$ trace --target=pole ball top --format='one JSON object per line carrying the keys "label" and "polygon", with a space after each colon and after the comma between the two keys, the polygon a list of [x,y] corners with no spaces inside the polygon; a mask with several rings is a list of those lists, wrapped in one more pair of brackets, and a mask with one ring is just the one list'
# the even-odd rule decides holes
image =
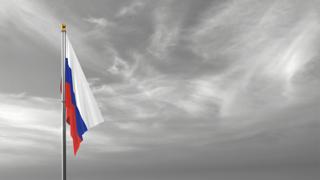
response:
{"label": "pole ball top", "polygon": [[61,24],[61,30],[62,32],[66,32],[66,24]]}

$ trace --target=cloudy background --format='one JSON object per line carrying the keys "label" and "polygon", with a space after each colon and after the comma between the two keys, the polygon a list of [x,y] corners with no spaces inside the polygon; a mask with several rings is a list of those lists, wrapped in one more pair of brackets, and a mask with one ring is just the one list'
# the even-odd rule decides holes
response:
{"label": "cloudy background", "polygon": [[212,0],[93,0],[89,1],[69,0],[0,0],[0,179],[9,180],[55,180],[60,178],[60,118],[59,88],[60,74],[60,36],[59,23],[67,22],[69,36],[101,108],[106,122],[86,134],[77,157],[73,157],[71,142],[68,135],[68,178],[80,180],[213,180],[267,180],[271,179],[314,180],[319,178],[320,158],[320,126],[320,0],[228,0],[224,1]]}

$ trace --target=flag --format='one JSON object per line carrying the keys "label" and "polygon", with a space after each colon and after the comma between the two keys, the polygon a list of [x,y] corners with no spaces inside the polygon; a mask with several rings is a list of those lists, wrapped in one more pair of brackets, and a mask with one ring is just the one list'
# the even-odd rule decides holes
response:
{"label": "flag", "polygon": [[74,50],[67,36],[66,41],[66,47],[65,70],[65,98],[66,116],[66,120],[70,127],[70,133],[73,140],[74,154],[76,155],[77,152],[83,139],[83,136],[86,131],[104,121],[103,117],[100,111],[97,103],[95,99],[80,65]]}

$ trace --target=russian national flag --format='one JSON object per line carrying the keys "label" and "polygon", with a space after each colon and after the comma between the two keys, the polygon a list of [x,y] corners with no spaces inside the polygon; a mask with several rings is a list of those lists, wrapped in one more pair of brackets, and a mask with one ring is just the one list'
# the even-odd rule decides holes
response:
{"label": "russian national flag", "polygon": [[65,95],[66,117],[67,122],[70,126],[70,130],[71,136],[73,140],[74,154],[76,155],[77,152],[83,139],[83,134],[89,129],[104,121],[103,117],[100,111],[96,101],[90,89],[89,84],[86,79],[78,60],[70,42],[67,37],[66,46],[65,72]]}

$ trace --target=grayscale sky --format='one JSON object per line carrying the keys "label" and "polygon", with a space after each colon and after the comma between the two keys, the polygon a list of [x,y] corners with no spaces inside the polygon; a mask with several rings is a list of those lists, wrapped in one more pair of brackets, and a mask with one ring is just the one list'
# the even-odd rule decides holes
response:
{"label": "grayscale sky", "polygon": [[60,36],[59,23],[67,22],[68,34],[77,54],[106,121],[88,132],[77,156],[73,157],[70,137],[68,135],[68,178],[79,180],[250,180],[319,180],[320,153],[320,0],[314,0],[129,0],[0,0],[0,180],[55,180],[60,178],[61,140],[60,134],[61,120],[59,97],[60,67]]}

